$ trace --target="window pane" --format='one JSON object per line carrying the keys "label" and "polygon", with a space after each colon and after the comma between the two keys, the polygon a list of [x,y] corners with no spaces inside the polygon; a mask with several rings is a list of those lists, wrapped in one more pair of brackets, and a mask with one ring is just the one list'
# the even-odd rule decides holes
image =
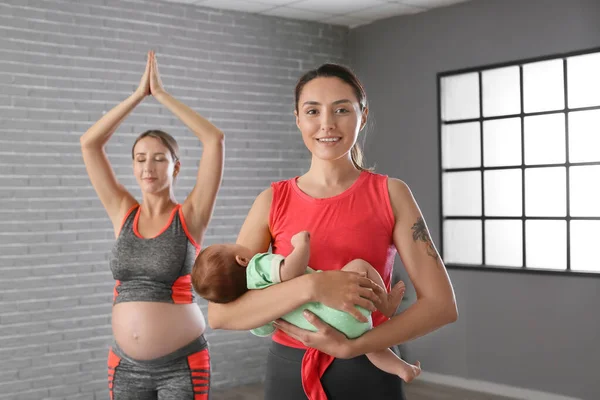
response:
{"label": "window pane", "polygon": [[481,163],[480,132],[480,123],[467,123],[465,124],[445,125],[442,129],[442,146],[443,168],[449,168],[479,167]]}
{"label": "window pane", "polygon": [[482,72],[483,100],[483,116],[485,117],[514,114],[518,114],[521,112],[520,95],[520,84],[519,69],[516,65],[511,67],[495,69]]}
{"label": "window pane", "polygon": [[482,240],[481,221],[472,221],[448,220],[444,222],[444,263],[471,264],[482,265]]}
{"label": "window pane", "polygon": [[458,172],[444,173],[443,178],[443,213],[447,216],[481,216],[481,173],[478,171],[471,171],[469,172]]}
{"label": "window pane", "polygon": [[526,216],[558,216],[562,217],[566,216],[566,167],[553,167],[551,168],[533,168],[525,170],[525,194]]}
{"label": "window pane", "polygon": [[525,118],[524,123],[525,161],[527,165],[541,164],[562,163],[566,162],[566,152],[565,147],[566,143],[565,130],[565,118],[563,113],[530,117]]}
{"label": "window pane", "polygon": [[[580,166],[580,167],[570,167],[570,212],[571,216],[584,217],[593,217],[600,216],[600,166]],[[600,231],[594,235],[598,238],[600,235]]]}
{"label": "window pane", "polygon": [[527,113],[564,109],[563,60],[553,60],[547,61],[525,64],[523,68],[524,102],[524,111]]}
{"label": "window pane", "polygon": [[479,108],[479,86],[478,73],[465,74],[442,78],[441,83],[442,109],[442,119],[445,121],[474,118],[480,117]]}
{"label": "window pane", "polygon": [[567,242],[566,235],[566,221],[531,221],[526,221],[526,260],[528,268],[536,268],[566,270],[566,246]]}
{"label": "window pane", "polygon": [[519,220],[487,220],[485,223],[485,243],[486,265],[508,266],[521,267],[523,263],[523,247],[522,222]]}
{"label": "window pane", "polygon": [[486,216],[522,216],[522,173],[521,169],[512,169],[510,170],[496,170],[484,172],[484,190],[485,212]]}
{"label": "window pane", "polygon": [[600,110],[573,112],[569,114],[569,162],[579,162],[600,161]]}
{"label": "window pane", "polygon": [[484,166],[502,166],[521,165],[521,122],[520,118],[512,118],[508,119],[504,119],[484,121],[483,126],[484,156]]}
{"label": "window pane", "polygon": [[567,59],[568,91],[568,104],[570,108],[593,106],[600,106],[600,53],[594,54],[590,54],[572,57]]}
{"label": "window pane", "polygon": [[600,272],[600,259],[595,251],[590,250],[598,248],[598,234],[600,231],[600,221],[571,221],[571,228],[570,232],[571,236],[570,244],[571,252],[571,270],[584,271]]}

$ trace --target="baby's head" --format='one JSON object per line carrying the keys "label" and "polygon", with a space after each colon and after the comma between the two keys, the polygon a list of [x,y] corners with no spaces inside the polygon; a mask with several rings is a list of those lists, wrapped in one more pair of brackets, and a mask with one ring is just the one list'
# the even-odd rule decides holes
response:
{"label": "baby's head", "polygon": [[196,292],[202,297],[210,302],[219,303],[227,303],[236,299],[242,295],[247,291],[246,268],[250,260],[253,255],[251,251],[243,246],[235,244],[217,244],[209,246],[202,250],[196,259],[192,272],[192,284]]}

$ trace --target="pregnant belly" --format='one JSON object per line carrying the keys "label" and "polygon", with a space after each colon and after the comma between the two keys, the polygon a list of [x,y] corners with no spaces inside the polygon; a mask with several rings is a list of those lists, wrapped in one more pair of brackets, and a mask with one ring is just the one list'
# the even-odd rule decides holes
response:
{"label": "pregnant belly", "polygon": [[112,311],[112,327],[114,338],[121,349],[132,359],[147,360],[163,356],[171,353],[189,343],[202,334],[206,327],[203,315],[197,304],[177,304],[146,302],[128,302],[115,305]]}

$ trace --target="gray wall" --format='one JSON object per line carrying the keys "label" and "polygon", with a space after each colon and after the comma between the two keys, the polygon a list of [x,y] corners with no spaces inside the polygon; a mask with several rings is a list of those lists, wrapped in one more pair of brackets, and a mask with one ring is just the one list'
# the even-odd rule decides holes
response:
{"label": "gray wall", "polygon": [[[82,163],[78,139],[96,120],[134,90],[143,72],[146,50],[156,49],[165,88],[219,126],[226,134],[226,165],[223,186],[205,244],[234,240],[253,198],[272,181],[300,174],[308,165],[306,150],[292,120],[293,86],[301,71],[327,60],[347,62],[347,29],[324,25],[150,1],[96,0],[3,0],[0,4],[0,399],[107,399],[106,355],[111,334],[110,315],[113,282],[106,259],[113,240],[110,223],[88,180]],[[130,147],[136,134],[155,126],[173,133],[182,147],[183,168],[177,184],[177,199],[182,202],[193,184],[201,149],[200,142],[167,111],[150,97],[126,120],[108,145],[108,153],[120,180],[139,197],[131,169]],[[262,379],[267,340],[258,339],[245,332],[209,332],[214,369],[214,387],[229,386]]]}
{"label": "gray wall", "polygon": [[[405,180],[411,188],[425,216],[437,244],[440,240],[436,74],[445,71],[596,47],[600,46],[600,2],[596,0],[477,0],[413,16],[392,18],[352,30],[350,34],[350,55],[352,63],[366,87],[375,128],[367,140],[367,159],[376,163],[379,171]],[[457,323],[406,345],[406,355],[412,359],[419,359],[427,371],[592,399],[600,399],[600,386],[597,375],[600,362],[600,347],[597,341],[600,331],[598,314],[600,278],[549,276],[509,273],[450,270],[458,301],[460,317]]]}

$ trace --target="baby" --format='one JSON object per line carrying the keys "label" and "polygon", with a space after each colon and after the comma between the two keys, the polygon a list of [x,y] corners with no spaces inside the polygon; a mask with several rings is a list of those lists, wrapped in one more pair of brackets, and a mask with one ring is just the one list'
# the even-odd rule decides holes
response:
{"label": "baby", "polygon": [[[304,231],[296,234],[290,239],[294,249],[287,257],[270,253],[253,254],[248,248],[237,244],[219,244],[206,247],[197,257],[192,273],[192,284],[197,293],[206,300],[216,303],[228,303],[238,298],[250,289],[262,289],[271,285],[292,279],[306,273],[318,273],[307,266],[310,253],[310,237],[308,232]],[[326,306],[320,303],[311,302],[281,317],[292,324],[311,331],[317,331],[303,316],[303,311],[307,309],[311,311],[325,322],[342,332],[350,339],[356,338],[372,328],[371,313],[358,305],[357,309],[368,318],[368,322],[364,323],[357,320],[350,314]],[[370,361],[381,370],[398,376],[406,382],[410,382],[420,374],[421,370],[419,361],[414,365],[407,363],[390,350],[388,349],[366,354]],[[399,281],[390,292],[380,297],[379,311],[389,318],[394,314],[403,296],[404,283]],[[367,277],[383,288],[385,284],[378,272],[365,260],[352,260],[341,270],[365,273]],[[274,332],[273,322],[250,331],[257,336],[267,336]]]}

